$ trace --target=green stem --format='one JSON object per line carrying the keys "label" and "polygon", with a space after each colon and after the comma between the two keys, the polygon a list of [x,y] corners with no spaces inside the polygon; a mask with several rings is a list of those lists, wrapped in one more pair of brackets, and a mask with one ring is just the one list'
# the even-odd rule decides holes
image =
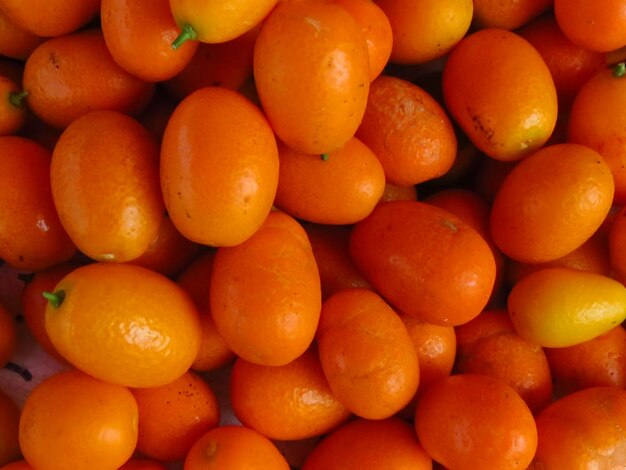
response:
{"label": "green stem", "polygon": [[625,76],[626,74],[626,63],[624,62],[620,62],[613,67],[612,73],[615,78],[621,78]]}
{"label": "green stem", "polygon": [[191,40],[195,40],[197,36],[195,29],[189,24],[185,24],[182,28],[181,32],[178,36],[172,43],[172,48],[176,50],[183,45],[186,41]]}
{"label": "green stem", "polygon": [[25,98],[29,95],[27,91],[22,91],[20,92],[11,92],[9,95],[9,101],[13,106],[18,107],[22,107],[24,103]]}
{"label": "green stem", "polygon": [[324,161],[328,161],[330,156],[329,153],[324,153],[322,154],[321,155],[321,159]]}
{"label": "green stem", "polygon": [[44,298],[48,300],[53,308],[59,308],[63,302],[65,298],[65,290],[58,290],[60,291],[52,292],[44,291],[42,294]]}

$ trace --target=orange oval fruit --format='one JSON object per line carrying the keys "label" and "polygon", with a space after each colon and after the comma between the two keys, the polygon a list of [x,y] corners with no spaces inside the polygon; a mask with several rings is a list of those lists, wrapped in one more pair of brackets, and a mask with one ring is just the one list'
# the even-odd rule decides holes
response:
{"label": "orange oval fruit", "polygon": [[137,449],[141,454],[162,461],[173,461],[183,459],[194,444],[204,433],[218,425],[220,420],[220,409],[213,389],[197,374],[189,371],[170,383],[158,387],[144,388],[135,388],[130,390],[137,402],[139,418]]}
{"label": "orange oval fruit", "polygon": [[458,374],[439,380],[423,392],[417,406],[415,424],[418,438],[426,451],[432,458],[447,468],[497,468],[526,469],[533,459],[537,445],[537,431],[533,416],[521,397],[509,386],[498,379],[482,375],[468,374]]}
{"label": "orange oval fruit", "polygon": [[559,27],[572,42],[592,51],[609,52],[626,46],[626,8],[621,0],[606,0],[601,3],[590,0],[554,0],[554,13]]}
{"label": "orange oval fruit", "polygon": [[277,207],[296,218],[317,223],[343,225],[355,223],[369,215],[382,196],[385,185],[385,176],[382,165],[373,152],[357,138],[352,138],[342,147],[323,156],[299,154],[283,144],[279,144],[279,176],[276,197],[274,203]]}
{"label": "orange oval fruit", "polygon": [[158,163],[158,148],[146,130],[135,120],[129,116],[115,111],[92,111],[75,120],[63,132],[54,148],[50,171],[52,195],[61,221],[69,236],[82,252],[93,259],[100,261],[124,262],[139,258],[148,248],[157,236],[164,210],[159,184]]}
{"label": "orange oval fruit", "polygon": [[233,366],[230,385],[230,401],[236,417],[245,425],[274,440],[300,440],[322,435],[339,426],[350,417],[350,413],[332,392],[324,375],[316,349],[308,350],[300,356],[284,366],[269,366],[254,364],[239,358]]}
{"label": "orange oval fruit", "polygon": [[184,236],[198,243],[214,246],[230,246],[239,244],[250,237],[261,225],[271,209],[278,182],[278,151],[273,131],[261,111],[253,104],[237,92],[222,87],[207,87],[196,91],[183,100],[174,111],[166,127],[161,146],[160,174],[164,201],[172,222]]}
{"label": "orange oval fruit", "polygon": [[138,412],[136,400],[127,388],[102,381],[76,370],[57,373],[46,379],[33,389],[25,401],[20,419],[19,432],[20,445],[25,458],[34,468],[44,470],[58,470],[72,468],[88,468],[96,470],[108,470],[120,467],[134,452],[137,439]]}
{"label": "orange oval fruit", "polygon": [[131,74],[146,81],[156,82],[169,79],[181,72],[192,58],[198,46],[198,42],[189,42],[174,50],[171,45],[178,35],[180,31],[173,17],[168,0],[146,0],[142,1],[112,0],[102,0],[100,9],[101,27],[107,47],[116,63]]}
{"label": "orange oval fruit", "polygon": [[404,186],[414,185],[444,175],[452,166],[456,158],[457,141],[452,124],[445,111],[437,101],[424,90],[410,82],[394,77],[383,75],[372,82],[365,113],[356,134],[374,153],[381,162],[388,182]]}
{"label": "orange oval fruit", "polygon": [[610,69],[604,69],[597,72],[582,85],[573,102],[567,123],[567,137],[569,141],[587,146],[598,152],[609,166],[613,177],[615,187],[614,204],[622,206],[626,203],[626,132],[624,128],[626,121],[621,110],[623,105],[626,101],[626,80],[615,77]]}
{"label": "orange oval fruit", "polygon": [[307,154],[323,154],[333,151],[345,144],[354,134],[362,118],[366,106],[369,87],[369,59],[366,40],[357,22],[346,10],[333,3],[307,0],[292,2],[281,2],[264,21],[255,46],[253,68],[255,81],[260,101],[277,136],[287,145],[296,151]]}
{"label": "orange oval fruit", "polygon": [[190,367],[198,353],[200,338],[199,320],[195,305],[185,292],[172,281],[157,273],[141,267],[128,264],[94,263],[76,269],[63,278],[49,297],[49,302],[46,308],[46,328],[50,338],[57,351],[76,367],[96,377],[109,382],[134,387],[153,387],[169,383],[183,375]]}
{"label": "orange oval fruit", "polygon": [[626,448],[626,440],[622,431],[626,425],[626,391],[616,387],[592,387],[568,395],[554,402],[540,413],[536,418],[538,437],[538,447],[531,470],[549,470],[567,468],[618,468],[623,465]]}
{"label": "orange oval fruit", "polygon": [[471,24],[473,13],[473,2],[469,0],[422,0],[418,1],[404,0],[377,0],[376,2],[383,10],[389,19],[393,32],[393,44],[390,58],[392,62],[407,64],[425,63],[446,55],[466,34]]}
{"label": "orange oval fruit", "polygon": [[467,322],[482,311],[490,298],[495,280],[496,268],[493,254],[486,241],[472,228],[449,212],[429,204],[417,201],[395,201],[378,205],[368,217],[354,226],[350,241],[350,252],[357,266],[378,292],[401,312],[430,323],[453,326]]}
{"label": "orange oval fruit", "polygon": [[610,169],[599,154],[590,148],[576,144],[567,143],[544,147],[517,164],[504,180],[496,195],[491,208],[490,229],[494,242],[503,253],[514,260],[529,263],[540,263],[555,260],[573,251],[587,241],[599,228],[609,212],[613,200],[614,184]]}
{"label": "orange oval fruit", "polygon": [[360,417],[370,419],[382,419],[390,417],[407,405],[416,392],[419,382],[419,365],[416,350],[402,321],[390,306],[377,294],[371,290],[354,288],[341,291],[326,299],[323,305],[318,330],[316,335],[321,365],[333,393],[351,412]]}
{"label": "orange oval fruit", "polygon": [[[492,158],[505,161],[518,160],[538,149],[547,141],[555,128],[557,115],[557,97],[554,82],[547,66],[538,52],[521,36],[503,29],[489,28],[472,33],[461,40],[450,54],[444,68],[442,82],[444,99],[448,110],[465,133],[477,148]],[[518,67],[518,63],[525,63],[523,68]]]}
{"label": "orange oval fruit", "polygon": [[265,365],[284,365],[297,358],[307,350],[314,338],[321,310],[321,291],[319,274],[309,240],[303,228],[295,219],[281,212],[271,212],[259,230],[246,241],[236,246],[218,248],[210,280],[210,309],[218,331],[235,354],[250,362]]}
{"label": "orange oval fruit", "polygon": [[196,40],[207,43],[222,43],[236,38],[253,28],[264,19],[276,4],[278,0],[240,0],[236,2],[226,3],[219,0],[169,0],[170,9],[173,16],[181,30],[180,39],[173,44],[177,50],[184,41],[191,40]]}
{"label": "orange oval fruit", "polygon": [[135,77],[116,64],[107,48],[102,32],[98,29],[90,29],[49,39],[37,47],[27,59],[24,70],[23,88],[28,94],[28,105],[37,116],[52,127],[63,129],[78,117],[95,110],[111,110],[133,115],[139,114],[147,105],[155,91],[155,85]]}

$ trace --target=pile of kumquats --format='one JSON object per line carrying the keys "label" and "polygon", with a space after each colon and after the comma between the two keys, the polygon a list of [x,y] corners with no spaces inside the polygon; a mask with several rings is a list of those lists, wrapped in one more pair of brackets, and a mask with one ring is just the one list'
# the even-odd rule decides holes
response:
{"label": "pile of kumquats", "polygon": [[[626,0],[0,0],[0,465],[0,470],[231,470],[626,469],[626,180]],[[39,355],[34,365],[25,350]]]}

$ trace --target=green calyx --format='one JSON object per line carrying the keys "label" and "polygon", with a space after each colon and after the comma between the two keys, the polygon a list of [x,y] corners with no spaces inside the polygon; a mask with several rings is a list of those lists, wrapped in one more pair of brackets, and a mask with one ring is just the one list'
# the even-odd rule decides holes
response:
{"label": "green calyx", "polygon": [[612,72],[613,76],[616,78],[621,78],[625,76],[626,74],[626,62],[620,62],[613,67]]}
{"label": "green calyx", "polygon": [[172,43],[172,48],[176,50],[182,46],[185,42],[191,40],[195,40],[197,36],[195,29],[189,24],[185,24],[182,28],[181,32],[178,36]]}
{"label": "green calyx", "polygon": [[65,298],[65,291],[59,290],[60,291],[51,292],[45,291],[42,293],[43,297],[49,301],[50,305],[54,308],[59,308],[63,302]]}
{"label": "green calyx", "polygon": [[28,96],[28,92],[24,91],[20,91],[22,92],[13,92],[9,93],[9,101],[13,106],[18,107],[18,108],[23,106],[25,98]]}

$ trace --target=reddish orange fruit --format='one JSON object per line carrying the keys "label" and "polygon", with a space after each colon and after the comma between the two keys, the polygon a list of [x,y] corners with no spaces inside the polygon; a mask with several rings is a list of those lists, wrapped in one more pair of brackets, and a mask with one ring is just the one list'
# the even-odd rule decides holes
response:
{"label": "reddish orange fruit", "polygon": [[453,127],[446,113],[439,103],[424,90],[410,82],[392,76],[381,76],[372,82],[366,110],[356,134],[376,155],[381,162],[388,182],[404,186],[414,185],[444,175],[452,166],[456,156],[457,142]]}
{"label": "reddish orange fruit", "polygon": [[281,212],[271,212],[259,230],[246,241],[236,246],[219,248],[216,255],[210,280],[210,309],[218,331],[235,354],[250,362],[265,365],[285,365],[305,352],[313,341],[320,316],[321,304],[321,291],[319,274],[309,240],[303,228],[295,219]]}
{"label": "reddish orange fruit", "polygon": [[445,378],[433,384],[422,394],[417,406],[415,424],[418,438],[426,451],[434,460],[449,468],[497,468],[526,469],[533,459],[537,446],[537,430],[533,416],[525,403],[515,391],[501,380],[482,375],[460,374]]}
{"label": "reddish orange fruit", "polygon": [[342,290],[324,301],[317,334],[317,341],[322,369],[335,396],[352,412],[358,416],[369,419],[382,419],[390,417],[407,405],[416,392],[419,382],[419,365],[416,351],[405,326],[393,309],[377,294],[370,289],[354,289]]}
{"label": "reddish orange fruit", "polygon": [[418,441],[413,430],[409,424],[397,418],[390,418],[383,420],[375,420],[357,419],[342,426],[331,433],[318,443],[311,453],[306,458],[301,470],[333,470],[374,468],[428,470],[432,469],[432,461]]}
{"label": "reddish orange fruit", "polygon": [[492,251],[478,232],[449,212],[424,202],[412,201],[396,201],[378,205],[371,215],[354,226],[350,242],[350,252],[358,268],[379,292],[395,307],[403,313],[430,323],[453,326],[465,323],[479,314],[484,308],[491,295],[495,280],[496,268]]}

